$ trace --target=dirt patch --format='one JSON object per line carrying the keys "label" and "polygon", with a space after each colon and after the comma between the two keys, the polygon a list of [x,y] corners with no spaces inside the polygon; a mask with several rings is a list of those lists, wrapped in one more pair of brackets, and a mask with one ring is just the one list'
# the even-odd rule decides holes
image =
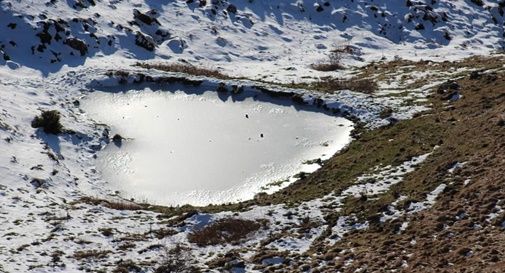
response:
{"label": "dirt patch", "polygon": [[236,243],[245,238],[251,233],[258,230],[262,225],[256,221],[230,218],[219,220],[199,230],[194,231],[188,235],[188,240],[200,246],[204,246],[231,243]]}

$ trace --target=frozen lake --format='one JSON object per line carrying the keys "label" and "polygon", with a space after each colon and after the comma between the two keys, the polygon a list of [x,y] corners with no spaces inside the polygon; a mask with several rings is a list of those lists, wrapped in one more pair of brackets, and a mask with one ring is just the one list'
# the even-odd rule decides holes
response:
{"label": "frozen lake", "polygon": [[164,205],[177,205],[188,204],[197,205],[218,204],[250,199],[259,191],[273,192],[295,180],[292,176],[302,171],[313,172],[318,166],[314,164],[303,164],[308,160],[330,157],[349,142],[353,123],[343,118],[329,115],[307,106],[295,108],[289,99],[260,99],[252,97],[245,97],[239,101],[220,98],[218,93],[211,91],[200,94],[187,94],[180,91],[170,92],[156,91],[146,88],[122,93],[104,92],[99,91],[91,93],[82,101],[82,107],[92,119],[111,126],[111,136],[117,133],[126,138],[119,147],[111,143],[98,154],[97,166],[111,189],[120,191],[122,196]]}

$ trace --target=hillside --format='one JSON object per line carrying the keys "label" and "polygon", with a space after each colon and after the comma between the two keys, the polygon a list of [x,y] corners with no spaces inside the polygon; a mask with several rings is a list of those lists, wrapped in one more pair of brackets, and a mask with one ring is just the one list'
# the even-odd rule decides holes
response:
{"label": "hillside", "polygon": [[[504,181],[505,75],[503,48],[505,1],[431,0],[427,1],[345,0],[178,0],[162,1],[140,0],[54,0],[46,1],[0,0],[0,209],[0,272],[501,272],[505,266],[502,260],[505,243]],[[109,125],[94,120],[82,107],[82,101],[95,92],[119,94],[150,89],[192,95],[216,91],[221,101],[276,101],[298,110],[303,109],[345,118],[353,122],[350,144],[326,160],[313,160],[317,167],[310,173],[301,172],[285,181],[273,181],[251,200],[202,206],[164,206],[145,200],[132,199],[112,187],[99,170],[97,160],[106,146],[136,141],[123,137]],[[41,124],[52,119],[62,121],[50,129]]]}
{"label": "hillside", "polygon": [[272,2],[264,0],[246,1],[103,1],[73,0],[69,1],[2,1],[0,12],[1,27],[0,48],[4,60],[38,70],[45,74],[58,71],[63,66],[76,67],[91,59],[115,63],[113,56],[133,60],[149,60],[154,58],[173,61],[184,60],[193,64],[201,64],[223,69],[229,73],[247,77],[289,81],[296,80],[298,72],[308,76],[314,74],[307,66],[325,57],[329,50],[341,46],[352,46],[356,48],[356,59],[348,63],[353,64],[398,56],[409,59],[452,59],[473,54],[481,54],[503,48],[504,3],[497,1],[486,1],[480,6],[478,1],[373,1],[303,1],[285,0]]}

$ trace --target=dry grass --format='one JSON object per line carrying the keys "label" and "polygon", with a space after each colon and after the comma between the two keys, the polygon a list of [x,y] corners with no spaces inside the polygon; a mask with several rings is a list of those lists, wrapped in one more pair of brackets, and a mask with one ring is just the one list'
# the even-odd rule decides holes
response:
{"label": "dry grass", "polygon": [[[501,272],[503,265],[500,255],[505,251],[502,224],[504,219],[503,214],[494,223],[486,217],[497,210],[496,205],[505,198],[503,180],[505,146],[503,140],[505,131],[499,117],[505,110],[505,76],[503,70],[495,74],[488,71],[477,77],[467,71],[457,81],[461,87],[462,99],[452,102],[447,101],[444,94],[433,93],[429,98],[432,106],[430,113],[392,126],[363,134],[360,140],[350,146],[349,152],[359,143],[361,151],[368,151],[355,161],[362,165],[368,157],[378,154],[383,158],[400,158],[410,153],[409,148],[438,145],[438,149],[434,151],[427,161],[405,177],[403,181],[391,187],[389,192],[367,200],[356,198],[346,200],[339,213],[343,215],[356,215],[361,219],[369,220],[370,226],[366,231],[355,232],[337,244],[327,252],[337,251],[352,245],[354,262],[347,268],[352,272],[366,265],[369,271],[398,270],[405,261],[409,264],[409,272],[430,272],[434,269],[451,272]],[[377,221],[387,206],[396,200],[400,194],[409,198],[396,207],[405,209],[411,201],[420,201],[440,183],[448,184],[446,188],[439,196],[433,208],[414,215],[407,215],[397,220],[384,223]],[[431,67],[481,67],[492,70],[498,65],[502,65],[503,60],[488,59],[483,62],[468,59],[460,63],[435,64]],[[324,170],[334,164],[328,163],[320,171],[321,179],[343,181],[337,177],[330,178],[328,174],[336,174],[339,170]],[[447,171],[456,162],[468,162],[463,168],[453,173]],[[367,147],[368,143],[393,151],[391,155]],[[409,222],[407,229],[399,233],[399,229],[404,222]],[[335,222],[339,214],[327,216],[331,222]],[[347,166],[335,162],[335,167],[342,168]],[[402,257],[403,253],[413,253],[407,258]],[[416,238],[416,244],[410,244],[411,238]],[[464,217],[459,219],[455,216],[463,213]],[[387,139],[395,139],[390,143],[386,143]],[[309,189],[301,189],[305,195]],[[317,243],[315,249],[323,247]],[[468,255],[470,249],[473,255]],[[465,184],[468,177],[470,182]]]}
{"label": "dry grass", "polygon": [[90,197],[83,197],[73,203],[83,203],[95,205],[100,205],[111,209],[120,210],[140,210],[145,208],[141,205],[131,202],[125,200],[119,201],[107,200],[98,198]]}
{"label": "dry grass", "polygon": [[316,63],[311,65],[311,68],[318,71],[326,72],[338,70],[345,68],[339,63]]}
{"label": "dry grass", "polygon": [[333,50],[335,51],[331,51],[330,55],[328,57],[328,61],[326,62],[322,62],[310,65],[312,69],[325,72],[329,71],[333,71],[341,69],[344,69],[344,67],[341,63],[341,62],[343,55],[341,51]]}
{"label": "dry grass", "polygon": [[231,79],[231,77],[218,71],[218,70],[201,67],[194,66],[189,64],[180,64],[176,63],[166,64],[157,63],[159,64],[137,63],[134,65],[136,66],[148,69],[153,69],[170,72],[174,72],[185,73],[190,75],[199,76],[203,76],[221,79]]}
{"label": "dry grass", "polygon": [[98,250],[92,249],[94,250],[90,250],[78,251],[74,252],[73,257],[73,258],[77,260],[88,259],[101,259],[107,257],[107,255],[112,251],[107,250],[107,251]]}
{"label": "dry grass", "polygon": [[335,48],[331,50],[327,61],[320,62],[312,65],[311,66],[312,69],[325,72],[338,70],[346,68],[342,65],[342,60],[345,55],[354,55],[356,50],[354,47],[347,45],[345,46],[340,46]]}
{"label": "dry grass", "polygon": [[166,254],[162,258],[160,263],[153,273],[181,272],[201,272],[193,266],[194,262],[194,258],[189,248],[177,244],[174,248],[166,251]]}
{"label": "dry grass", "polygon": [[365,78],[360,79],[356,78],[346,79],[340,79],[332,77],[323,77],[317,81],[308,83],[303,83],[291,84],[287,86],[289,87],[318,90],[319,91],[328,93],[332,93],[339,90],[346,90],[346,89],[358,92],[369,94],[374,93],[378,88],[377,83],[373,80]]}
{"label": "dry grass", "polygon": [[238,242],[254,231],[258,230],[261,226],[261,224],[255,221],[232,218],[228,218],[219,220],[212,224],[207,226],[202,229],[194,231],[188,235],[188,240],[200,246],[204,246]]}

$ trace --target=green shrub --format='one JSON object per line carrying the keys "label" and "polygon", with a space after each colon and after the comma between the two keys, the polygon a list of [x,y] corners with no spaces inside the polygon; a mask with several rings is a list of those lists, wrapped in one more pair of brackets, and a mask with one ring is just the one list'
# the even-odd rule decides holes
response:
{"label": "green shrub", "polygon": [[63,127],[60,122],[60,114],[59,112],[55,110],[50,110],[52,111],[43,111],[41,115],[37,116],[32,120],[31,125],[34,128],[42,128],[46,133],[55,134],[59,134],[63,132]]}

